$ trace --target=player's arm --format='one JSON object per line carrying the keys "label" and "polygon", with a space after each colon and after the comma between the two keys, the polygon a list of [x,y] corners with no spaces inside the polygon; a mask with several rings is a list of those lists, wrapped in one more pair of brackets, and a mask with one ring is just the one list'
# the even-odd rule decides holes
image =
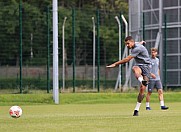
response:
{"label": "player's arm", "polygon": [[130,55],[125,58],[110,65],[109,65],[105,67],[109,68],[115,67],[121,64],[127,63],[128,62],[133,58],[135,57]]}
{"label": "player's arm", "polygon": [[160,69],[158,69],[158,74],[160,77]]}
{"label": "player's arm", "polygon": [[[160,76],[160,65],[158,65],[158,75]],[[159,64],[159,58],[158,60],[158,64]]]}
{"label": "player's arm", "polygon": [[156,78],[155,74],[151,73],[150,74],[153,79],[157,79]]}
{"label": "player's arm", "polygon": [[141,41],[136,43],[142,44],[142,45],[146,44],[146,41],[142,41],[144,40]]}

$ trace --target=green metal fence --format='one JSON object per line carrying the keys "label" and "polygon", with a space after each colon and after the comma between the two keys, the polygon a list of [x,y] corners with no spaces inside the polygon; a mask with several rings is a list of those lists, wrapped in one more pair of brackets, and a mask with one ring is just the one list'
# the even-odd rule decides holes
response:
{"label": "green metal fence", "polygon": [[[118,26],[114,16],[120,16],[120,12],[113,12],[97,10],[73,9],[63,8],[59,7],[58,15],[59,23],[59,65],[60,89],[62,88],[63,82],[63,72],[65,73],[65,89],[71,89],[75,92],[80,89],[88,89],[99,91],[101,89],[114,88],[117,79],[118,69],[106,69],[106,65],[118,60],[119,56],[118,46],[119,42]],[[40,7],[35,7],[24,3],[0,2],[0,8],[1,6],[0,15],[1,19],[0,20],[0,50],[1,48],[0,57],[0,89],[10,88],[11,89],[17,89],[17,91],[23,92],[27,89],[38,89],[47,90],[48,94],[52,87],[52,52],[53,47],[52,40],[52,18],[51,5]],[[65,22],[65,31],[64,35],[65,49],[65,67],[64,71],[62,69],[63,60],[62,33],[62,24]],[[95,36],[95,42],[94,40],[93,28],[94,24],[96,28]],[[93,89],[93,81],[95,78],[95,88]],[[67,18],[66,22],[63,19]],[[94,48],[94,41],[96,46]],[[95,54],[95,61],[93,58]],[[92,66],[95,63],[95,67]]]}
{"label": "green metal fence", "polygon": [[51,36],[47,36],[49,32],[48,25],[51,20],[51,17],[47,18],[49,14],[52,14],[45,9],[48,7],[42,7],[42,9],[39,9],[33,6],[26,3],[22,3],[20,0],[20,3],[16,3],[16,1],[5,1],[0,3],[0,18],[1,16],[0,23],[1,28],[0,39],[0,47],[1,51],[0,56],[0,80],[1,78],[0,85],[1,89],[7,88],[12,89],[16,89],[21,93],[28,89],[44,89],[48,91],[47,78],[47,64],[51,66],[51,62],[50,65],[47,60],[47,53],[49,52],[48,47],[48,42],[51,38]]}

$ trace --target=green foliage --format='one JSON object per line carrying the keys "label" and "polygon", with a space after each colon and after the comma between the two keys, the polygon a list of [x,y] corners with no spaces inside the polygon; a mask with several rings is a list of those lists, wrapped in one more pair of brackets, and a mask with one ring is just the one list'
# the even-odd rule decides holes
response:
{"label": "green foliage", "polygon": [[9,64],[13,63],[15,66],[16,62],[16,58],[18,55],[18,50],[17,52],[18,46],[18,41],[19,43],[18,37],[19,15],[19,5],[16,1],[12,0],[8,2],[0,2],[0,9],[1,7],[0,16],[0,27],[1,25],[0,32],[0,43],[1,43],[0,47],[1,51],[0,58],[1,59],[0,64],[4,64],[8,63]]}
{"label": "green foliage", "polygon": [[[101,54],[101,64],[104,64],[110,61],[114,60],[114,58],[118,56],[118,53],[114,51],[117,50],[118,38],[118,33],[117,24],[114,18],[116,14],[119,16],[120,12],[127,14],[128,12],[128,3],[123,0],[108,1],[102,0],[85,1],[73,0],[66,0],[68,1],[62,0],[59,5],[59,41],[61,44],[62,38],[62,25],[65,17],[67,17],[65,32],[65,37],[67,57],[67,64],[72,64],[72,13],[72,9],[75,9],[75,20],[76,54],[76,65],[92,64],[92,62],[88,59],[92,57],[92,40],[92,17],[94,17],[96,23],[96,10],[99,9],[100,11],[100,30],[101,44],[100,48]],[[46,0],[22,0],[22,24],[23,28],[22,32],[23,36],[23,65],[46,65],[47,47],[47,12],[47,7],[50,6],[50,20],[48,20],[50,23],[50,30],[52,34],[52,7],[52,1]],[[11,0],[9,1],[1,1],[0,4],[1,11],[0,12],[0,26],[2,27],[0,30],[0,47],[1,51],[0,58],[0,65],[18,65],[19,61],[19,36],[20,32],[19,27],[19,0]],[[62,58],[61,47],[60,45],[60,58]],[[33,52],[33,56],[31,56],[31,49]],[[52,37],[50,37],[50,41],[52,42]],[[52,43],[50,51],[52,52]],[[105,62],[106,58],[110,59]],[[109,48],[109,52],[105,50]],[[40,62],[39,60],[43,60]]]}
{"label": "green foliage", "polygon": [[[39,7],[35,6],[30,2],[29,4],[27,0],[27,2],[23,2],[22,9],[22,18],[23,38],[23,62],[24,62],[28,63],[28,59],[30,61],[30,49],[33,48],[34,56],[37,58],[43,58],[46,54],[46,52],[39,52],[45,50],[46,44],[45,46],[46,41],[45,37],[46,33],[46,13],[43,13],[47,10],[45,10],[48,5],[44,7],[38,6]],[[1,61],[1,65],[7,65],[5,64],[12,65],[18,65],[19,61],[19,36],[20,32],[19,27],[19,2],[14,1],[16,0],[12,0],[10,1],[0,2],[1,11],[0,14],[1,21],[0,19],[0,24],[2,28],[0,30],[1,34],[0,35],[0,41],[1,45],[0,47],[3,52],[1,52],[0,57]],[[43,63],[42,61],[41,65],[45,65],[46,61]],[[32,62],[34,60],[32,59],[31,59]],[[39,50],[40,48],[41,46],[41,50]],[[31,38],[32,35],[32,40]]]}

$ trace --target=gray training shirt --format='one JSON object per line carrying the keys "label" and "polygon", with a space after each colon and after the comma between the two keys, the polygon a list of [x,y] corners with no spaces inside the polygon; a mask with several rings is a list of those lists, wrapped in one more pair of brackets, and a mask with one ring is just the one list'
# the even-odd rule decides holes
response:
{"label": "gray training shirt", "polygon": [[135,42],[135,46],[132,48],[130,56],[134,56],[135,58],[134,57],[136,64],[134,65],[146,65],[144,64],[149,65],[151,64],[151,61],[147,50],[142,44],[136,43]]}
{"label": "gray training shirt", "polygon": [[151,78],[149,79],[154,80],[160,80],[159,71],[159,60],[156,56],[156,58],[151,58],[151,62],[152,68],[151,69],[151,73],[152,73],[157,77],[155,79]]}

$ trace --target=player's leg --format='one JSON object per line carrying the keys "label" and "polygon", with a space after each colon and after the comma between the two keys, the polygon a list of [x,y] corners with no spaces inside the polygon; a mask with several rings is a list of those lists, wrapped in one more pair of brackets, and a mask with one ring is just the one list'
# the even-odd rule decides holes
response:
{"label": "player's leg", "polygon": [[141,82],[139,93],[137,98],[137,102],[136,107],[135,107],[133,116],[138,116],[139,109],[141,105],[141,103],[144,97],[144,92],[148,83],[150,75],[150,66],[142,65],[140,66],[134,66],[132,69],[136,78]]}
{"label": "player's leg", "polygon": [[166,110],[170,107],[165,106],[164,101],[163,94],[163,90],[161,89],[159,89],[158,92],[160,104],[161,109],[164,110]]}
{"label": "player's leg", "polygon": [[159,100],[160,102],[160,106],[162,110],[166,110],[170,107],[165,106],[164,102],[163,91],[161,81],[160,80],[156,82],[156,86],[158,93]]}
{"label": "player's leg", "polygon": [[142,100],[143,100],[144,96],[144,91],[145,87],[144,89],[145,86],[142,85],[142,81],[144,80],[142,75],[142,71],[140,67],[138,66],[133,66],[133,68],[132,69],[135,76],[137,80],[141,83],[140,88],[139,94],[138,94],[137,98],[137,102],[136,106],[134,110],[134,114],[132,115],[137,116],[138,114],[138,112],[140,108]]}
{"label": "player's leg", "polygon": [[154,80],[150,80],[147,88],[148,93],[147,91],[146,102],[146,110],[151,110],[150,105],[150,97],[152,93],[152,91],[154,87],[154,83],[155,81]]}
{"label": "player's leg", "polygon": [[138,66],[133,66],[132,70],[134,74],[134,75],[139,82],[144,85],[147,85],[147,83],[144,79],[142,75],[142,69]]}
{"label": "player's leg", "polygon": [[150,102],[149,104],[150,100],[150,97],[152,93],[150,92],[148,92],[146,98],[146,110],[151,110],[150,106]]}
{"label": "player's leg", "polygon": [[163,90],[162,89],[158,89],[159,101],[163,101]]}
{"label": "player's leg", "polygon": [[144,97],[144,92],[146,88],[147,87],[141,84],[140,87],[139,93],[137,97],[137,100],[136,107],[135,107],[133,116],[138,116],[139,108],[140,110],[141,103]]}

